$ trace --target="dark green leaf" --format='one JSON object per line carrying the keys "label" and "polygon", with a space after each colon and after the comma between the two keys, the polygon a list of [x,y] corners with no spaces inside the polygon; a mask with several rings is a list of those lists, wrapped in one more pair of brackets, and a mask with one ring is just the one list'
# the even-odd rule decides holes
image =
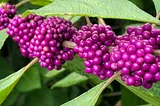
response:
{"label": "dark green leaf", "polygon": [[75,72],[83,74],[85,74],[85,72],[83,71],[85,67],[84,66],[83,62],[85,61],[77,56],[79,55],[76,55],[72,61],[67,61],[64,65],[65,69],[71,72]]}
{"label": "dark green leaf", "polygon": [[45,83],[53,79],[57,76],[65,71],[65,70],[63,67],[61,70],[57,70],[53,69],[54,70],[48,71],[47,69],[40,66],[39,63],[35,64],[34,67],[38,69],[42,78],[43,83]]}
{"label": "dark green leaf", "polygon": [[63,79],[54,84],[51,88],[54,89],[52,88],[59,87],[69,87],[80,83],[85,82],[88,78],[85,76],[83,76],[75,72],[74,72],[70,74]]}
{"label": "dark green leaf", "polygon": [[44,88],[42,89],[36,90],[29,93],[26,98],[26,102],[24,106],[54,106],[53,103],[53,99],[51,90],[48,89],[48,88]]}
{"label": "dark green leaf", "polygon": [[20,70],[16,72],[1,80],[0,81],[0,104],[2,104],[2,103],[6,98],[12,90],[19,80],[24,73],[24,71],[25,73],[24,68],[20,69]]}
{"label": "dark green leaf", "polygon": [[72,100],[62,105],[63,106],[95,106],[96,103],[99,97],[102,92],[102,90],[100,90],[103,86],[105,83],[106,82],[103,82],[98,85],[94,87],[88,91],[79,96]]}
{"label": "dark green leaf", "polygon": [[156,10],[156,13],[160,12],[160,0],[153,0]]}
{"label": "dark green leaf", "polygon": [[[67,61],[64,66],[66,70],[70,71],[71,72],[76,72],[84,76],[87,76],[91,82],[92,82],[96,85],[104,81],[100,80],[100,78],[91,74],[86,74],[84,70],[85,66],[84,68],[84,60],[80,58],[76,55],[74,59],[75,60],[69,61]],[[114,90],[113,89],[111,85],[110,85],[106,87],[112,90],[110,91]]]}
{"label": "dark green leaf", "polygon": [[140,8],[142,9],[144,7],[143,0],[128,0],[132,2]]}
{"label": "dark green leaf", "polygon": [[30,90],[40,89],[41,88],[41,84],[40,77],[38,69],[37,69],[33,67],[32,67],[28,70],[27,71],[24,75],[23,75],[21,79],[18,83],[16,87],[19,91],[23,92],[32,91]]}
{"label": "dark green leaf", "polygon": [[81,16],[100,17],[105,18],[124,19],[137,21],[154,23],[155,24],[159,24],[160,22],[159,20],[153,17],[147,13],[138,8],[138,7],[129,1],[127,0],[95,0],[91,2],[90,0],[55,0],[55,1],[48,5],[41,8],[37,10],[31,10],[27,11],[22,15],[25,16],[31,13],[36,13],[36,14],[45,16],[46,15],[68,15]]}
{"label": "dark green leaf", "polygon": [[68,89],[56,89],[52,91],[53,101],[53,106],[59,106],[64,103],[68,101],[69,100],[69,96]]}
{"label": "dark green leaf", "polygon": [[9,64],[3,57],[0,57],[0,79],[1,79],[7,76],[12,73],[13,73],[13,72],[10,65]]}
{"label": "dark green leaf", "polygon": [[29,0],[29,2],[35,5],[39,5],[42,6],[47,5],[53,2],[55,0]]}
{"label": "dark green leaf", "polygon": [[[121,102],[122,106],[135,106],[140,105],[147,104],[144,100],[137,96],[126,88],[127,87],[122,87],[122,91]],[[132,100],[131,98],[132,96]]]}
{"label": "dark green leaf", "polygon": [[4,43],[8,36],[6,32],[6,29],[5,29],[1,31],[0,32],[0,49],[1,49]]}
{"label": "dark green leaf", "polygon": [[155,96],[150,93],[144,92],[144,91],[140,89],[140,87],[127,86],[126,84],[119,79],[116,79],[116,80],[128,89],[135,94],[147,102],[153,105],[154,106],[160,106],[160,101],[159,103],[160,98]]}

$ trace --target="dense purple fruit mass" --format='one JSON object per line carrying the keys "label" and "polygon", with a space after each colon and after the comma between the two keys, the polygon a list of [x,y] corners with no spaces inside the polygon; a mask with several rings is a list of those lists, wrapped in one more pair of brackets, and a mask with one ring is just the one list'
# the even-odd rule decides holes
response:
{"label": "dense purple fruit mass", "polygon": [[86,73],[92,73],[95,75],[100,77],[100,79],[104,80],[107,76],[107,78],[111,77],[114,73],[114,69],[118,66],[114,66],[116,65],[110,63],[110,58],[109,54],[108,49],[109,46],[113,46],[114,45],[115,37],[116,39],[114,32],[112,31],[110,26],[106,26],[94,24],[95,25],[92,25],[90,29],[88,26],[84,26],[77,32],[76,36],[73,36],[74,42],[78,45],[74,47],[74,51],[77,52],[80,58],[84,58],[85,60],[84,64],[86,67],[85,69]]}
{"label": "dense purple fruit mass", "polygon": [[[117,72],[119,70],[123,71],[122,72],[122,79],[127,85],[132,86],[130,85],[139,86],[143,85],[142,86],[148,89],[152,87],[152,84],[158,81],[160,81],[160,65],[159,57],[154,56],[154,50],[160,48],[160,43],[158,40],[160,34],[160,30],[154,28],[149,24],[147,23],[142,26],[132,27],[128,27],[127,29],[127,33],[123,36],[118,36],[116,40],[116,45],[117,45],[110,53],[110,57],[114,63],[115,64],[117,64]],[[118,66],[119,62],[121,62],[121,65],[119,65]]]}
{"label": "dense purple fruit mass", "polygon": [[[93,74],[98,77],[102,80],[109,78],[117,71],[122,70],[121,79],[129,86],[142,86],[148,89],[152,87],[153,83],[160,81],[160,56],[155,56],[153,51],[160,48],[160,30],[154,28],[149,24],[147,23],[141,26],[133,27],[132,26],[128,27],[126,33],[122,36],[115,36],[114,32],[112,31],[110,26],[96,25],[98,24],[91,25],[91,27],[87,26],[82,26],[82,28],[78,31],[73,27],[71,22],[59,17],[49,17],[47,20],[46,17],[38,16],[34,14],[29,15],[23,19],[20,15],[14,17],[9,24],[9,19],[5,17],[12,18],[15,14],[14,8],[12,6],[5,4],[7,8],[11,8],[10,12],[6,13],[4,11],[4,14],[0,20],[4,24],[0,26],[8,26],[7,33],[11,36],[14,41],[18,43],[21,52],[24,57],[35,58],[39,58],[40,65],[50,70],[55,69],[59,70],[65,62],[67,60],[71,60],[74,58],[75,52],[78,53],[78,56],[85,59],[84,64],[86,73]],[[73,49],[63,47],[63,41],[74,41],[76,45]],[[0,7],[0,13],[2,14],[4,10]],[[0,27],[1,30],[5,27]]]}
{"label": "dense purple fruit mass", "polygon": [[57,69],[57,70],[61,69],[62,65],[63,64],[64,64],[66,60],[72,60],[74,57],[74,53],[73,49],[66,48],[62,46],[62,45],[65,40],[70,41],[72,41],[72,37],[76,30],[72,25],[73,24],[69,21],[66,21],[65,19],[57,17],[49,17],[47,20],[45,17],[34,15],[36,14],[31,14],[24,18],[20,18],[22,17],[19,15],[13,18],[8,27],[7,32],[12,38],[16,43],[17,41],[20,48],[20,50],[23,56],[31,58],[39,58],[40,65],[43,67],[47,68],[48,70]]}
{"label": "dense purple fruit mass", "polygon": [[[160,57],[154,55],[154,50],[159,49],[160,47],[160,30],[154,28],[149,24],[147,23],[141,26],[133,27],[131,27],[131,26],[127,28],[127,33],[123,36],[119,36],[115,37],[115,35],[113,31],[111,31],[111,27],[107,26],[99,25],[92,25],[90,29],[88,26],[84,26],[77,32],[76,36],[73,37],[74,41],[77,45],[74,47],[74,51],[78,53],[79,57],[85,59],[84,64],[86,68],[85,69],[86,73],[91,73],[95,75],[100,77],[100,79],[104,80],[107,76],[107,78],[111,77],[114,73],[120,70],[122,71],[121,79],[129,86],[142,86],[148,89],[152,87],[152,84],[158,81],[160,81]],[[114,46],[110,52],[108,48],[110,46]]]}
{"label": "dense purple fruit mass", "polygon": [[72,60],[74,57],[74,53],[73,49],[66,48],[62,46],[62,45],[65,40],[70,41],[72,41],[72,37],[74,33],[75,34],[76,29],[73,27],[71,22],[66,20],[62,18],[56,17],[50,17],[47,19],[40,25],[36,28],[34,37],[31,39],[29,48],[28,49],[29,52],[31,53],[32,57],[38,57],[41,66],[47,68],[48,70],[57,69],[57,70],[61,69],[62,65],[63,64],[64,64],[66,60]]}
{"label": "dense purple fruit mass", "polygon": [[2,30],[6,28],[7,28],[7,27],[9,23],[11,18],[12,19],[16,14],[16,9],[15,5],[11,5],[6,3],[2,3],[0,6],[0,30]]}
{"label": "dense purple fruit mass", "polygon": [[13,18],[8,26],[7,32],[12,38],[15,42],[17,42],[20,48],[20,50],[23,56],[26,57],[32,58],[33,56],[32,51],[31,53],[29,49],[28,49],[31,45],[31,40],[34,36],[35,31],[37,27],[38,26],[42,24],[42,23],[45,19],[45,17],[38,16],[34,14],[31,14],[24,18],[23,19],[20,15],[16,16]]}

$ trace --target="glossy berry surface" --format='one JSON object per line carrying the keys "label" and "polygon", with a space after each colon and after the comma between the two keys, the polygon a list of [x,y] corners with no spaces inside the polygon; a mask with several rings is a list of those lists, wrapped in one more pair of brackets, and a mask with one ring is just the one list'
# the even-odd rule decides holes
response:
{"label": "glossy berry surface", "polygon": [[8,25],[10,21],[10,19],[12,19],[16,14],[16,9],[15,5],[11,5],[6,3],[2,3],[0,6],[0,30],[2,30],[8,27]]}
{"label": "glossy berry surface", "polygon": [[[87,26],[82,26],[82,27],[78,32],[77,30],[76,36],[73,36],[74,41],[77,45],[74,47],[74,51],[77,52],[80,58],[84,58],[85,59],[84,64],[86,68],[85,71],[90,74],[91,73],[99,77],[103,80],[110,77],[114,74],[115,70],[112,69],[116,69],[117,66],[116,65],[111,63],[110,60],[110,56],[108,51],[108,47],[111,46],[113,46],[115,41],[116,37],[113,31],[112,31],[110,26],[106,26],[94,24],[94,25],[91,26],[91,28]],[[116,57],[119,57],[119,54],[117,54]]]}
{"label": "glossy berry surface", "polygon": [[44,22],[36,27],[35,34],[33,38],[34,39],[31,39],[29,48],[28,49],[32,54],[33,57],[38,57],[41,66],[47,68],[48,70],[57,69],[57,70],[61,69],[62,65],[63,64],[64,64],[66,60],[71,60],[73,59],[75,54],[73,50],[65,47],[63,47],[63,43],[65,40],[68,41],[72,41],[72,37],[75,33],[76,29],[73,27],[71,22],[59,17],[49,17],[48,19],[44,20]]}
{"label": "glossy berry surface", "polygon": [[[153,28],[150,24],[147,23],[141,26],[133,27],[131,26],[127,28],[127,33],[122,36],[118,36],[116,40],[116,44],[117,46],[112,50],[110,54],[110,58],[112,58],[112,61],[115,61],[115,64],[118,64],[118,61],[121,61],[122,65],[116,65],[118,66],[117,69],[122,71],[122,79],[127,85],[132,86],[142,86],[146,88],[147,89],[151,88],[154,82],[160,81],[159,71],[160,73],[159,57],[154,55],[154,50],[159,49],[160,47],[159,43],[156,40],[158,37],[160,33],[160,30],[158,29]],[[124,79],[124,76],[128,76],[126,77]],[[121,53],[121,58],[120,56]],[[119,53],[119,57],[118,55]]]}
{"label": "glossy berry surface", "polygon": [[32,58],[33,56],[32,50],[31,52],[29,49],[31,46],[32,48],[33,49],[38,49],[33,45],[31,45],[31,41],[33,38],[35,34],[35,31],[38,25],[39,26],[45,19],[45,17],[38,16],[34,14],[29,14],[31,15],[26,16],[28,17],[22,18],[20,15],[16,16],[13,18],[8,26],[7,32],[12,38],[15,42],[17,42],[20,48],[20,50],[23,56],[26,57]]}

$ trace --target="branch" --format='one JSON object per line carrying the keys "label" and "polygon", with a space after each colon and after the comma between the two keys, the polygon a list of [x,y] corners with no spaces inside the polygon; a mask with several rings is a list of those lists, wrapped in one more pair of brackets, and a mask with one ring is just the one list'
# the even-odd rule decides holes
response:
{"label": "branch", "polygon": [[26,71],[27,70],[34,64],[38,61],[38,58],[34,58],[28,65],[26,65],[24,70]]}
{"label": "branch", "polygon": [[[156,16],[157,20],[158,19],[160,18],[160,12],[158,12]],[[153,27],[157,26],[155,25],[157,24],[152,24]]]}
{"label": "branch", "polygon": [[121,70],[117,72],[113,75],[113,76],[109,78],[100,90],[102,90],[102,91],[110,84],[118,77],[122,74]]}
{"label": "branch", "polygon": [[[64,41],[63,44],[64,47],[71,48],[73,48],[77,45],[73,42],[69,41]],[[160,56],[160,50],[154,50],[154,55],[156,56]],[[111,49],[115,48],[112,46],[110,47],[108,47],[109,52],[113,50]]]}
{"label": "branch", "polygon": [[70,16],[72,17],[69,17],[68,21],[71,21],[71,18],[72,20],[74,16]]}
{"label": "branch", "polygon": [[85,16],[86,21],[89,27],[90,29],[91,27],[91,22],[88,16]]}
{"label": "branch", "polygon": [[62,45],[65,47],[69,48],[73,48],[77,45],[73,42],[69,41],[64,41]]}
{"label": "branch", "polygon": [[22,1],[17,4],[16,3],[16,8],[17,8],[26,3],[31,0],[24,0]]}
{"label": "branch", "polygon": [[99,22],[103,25],[106,26],[106,25],[105,21],[101,18],[98,18]]}

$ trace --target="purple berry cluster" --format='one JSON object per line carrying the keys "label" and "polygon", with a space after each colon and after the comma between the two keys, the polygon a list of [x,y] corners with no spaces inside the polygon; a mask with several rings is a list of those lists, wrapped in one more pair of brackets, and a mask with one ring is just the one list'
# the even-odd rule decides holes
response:
{"label": "purple berry cluster", "polygon": [[160,66],[159,57],[154,56],[154,50],[159,48],[159,38],[160,30],[156,29],[151,27],[151,25],[147,23],[142,26],[132,27],[128,27],[127,29],[127,33],[123,36],[118,36],[117,40],[116,41],[117,46],[110,52],[110,58],[112,58],[112,62],[116,63],[117,69],[122,71],[122,76],[121,78],[127,85],[132,86],[130,85],[139,86],[143,85],[142,86],[148,89],[152,87],[152,84],[158,81],[160,81]]}
{"label": "purple berry cluster", "polygon": [[11,21],[9,25],[8,24],[7,32],[12,38],[15,42],[17,42],[20,48],[20,50],[23,56],[26,57],[32,58],[33,56],[32,50],[31,52],[29,48],[30,47],[31,39],[34,37],[35,31],[37,27],[38,26],[42,24],[45,19],[45,17],[34,15],[36,14],[32,14],[30,15],[26,16],[28,17],[23,18],[19,15],[14,17]]}
{"label": "purple berry cluster", "polygon": [[155,28],[150,25],[152,24],[147,23],[141,26],[139,26],[133,27],[131,26],[127,28],[127,32],[125,36],[129,36],[136,37],[141,40],[144,40],[142,41],[146,44],[145,45],[149,44],[149,45],[153,46],[154,49],[160,49],[160,30]]}
{"label": "purple berry cluster", "polygon": [[4,30],[3,29],[7,28],[7,27],[9,23],[11,18],[12,19],[16,14],[16,9],[15,5],[11,5],[6,3],[2,3],[0,7],[0,30]]}
{"label": "purple berry cluster", "polygon": [[77,52],[80,58],[84,58],[85,60],[84,64],[86,67],[85,69],[86,73],[92,73],[95,75],[100,77],[100,79],[104,80],[107,76],[107,78],[111,77],[114,73],[114,71],[113,71],[108,67],[110,56],[108,51],[108,47],[114,45],[115,39],[116,38],[114,32],[112,31],[110,26],[106,26],[94,24],[94,25],[91,26],[91,28],[88,26],[84,26],[77,32],[76,36],[73,36],[74,41],[77,45],[74,47],[74,51]]}
{"label": "purple berry cluster", "polygon": [[62,65],[63,64],[64,64],[66,60],[71,60],[73,59],[75,54],[73,50],[73,49],[66,48],[62,46],[64,41],[66,40],[68,41],[72,41],[72,36],[75,34],[76,30],[72,25],[72,23],[71,22],[59,17],[50,17],[44,21],[41,25],[38,25],[38,26],[34,32],[35,32],[35,34],[33,38],[30,42],[30,46],[28,48],[33,57],[38,57],[41,66],[47,68],[48,70],[57,69],[57,70],[61,69]]}

